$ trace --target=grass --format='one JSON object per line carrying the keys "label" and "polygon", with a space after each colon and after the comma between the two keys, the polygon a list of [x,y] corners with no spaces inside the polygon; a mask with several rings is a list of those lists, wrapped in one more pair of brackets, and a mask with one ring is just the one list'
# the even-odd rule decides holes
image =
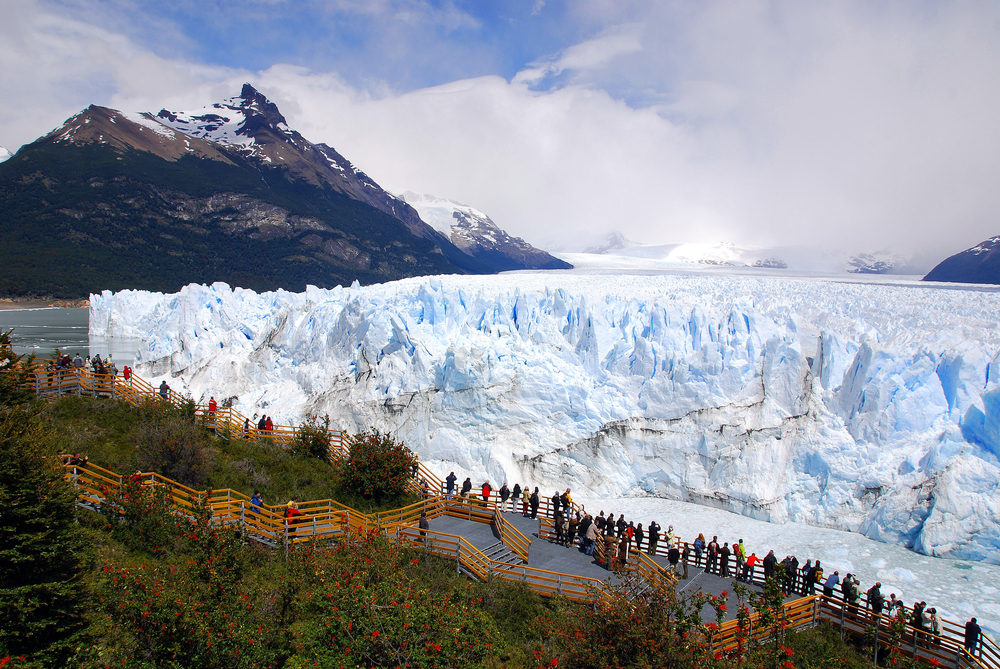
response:
{"label": "grass", "polygon": [[67,396],[45,406],[42,417],[53,429],[57,448],[65,453],[83,453],[90,458],[91,463],[122,474],[140,469],[169,475],[139,445],[157,437],[149,434],[149,425],[160,425],[162,432],[174,427],[188,446],[209,461],[203,474],[193,480],[169,476],[198,489],[231,489],[249,496],[256,490],[261,492],[265,503],[273,505],[295,498],[304,501],[332,499],[365,513],[394,509],[418,502],[420,496],[410,495],[377,503],[337,490],[338,468],[324,460],[302,456],[271,442],[227,440],[216,437],[206,431],[192,426],[181,412],[159,406],[135,407],[116,400]]}

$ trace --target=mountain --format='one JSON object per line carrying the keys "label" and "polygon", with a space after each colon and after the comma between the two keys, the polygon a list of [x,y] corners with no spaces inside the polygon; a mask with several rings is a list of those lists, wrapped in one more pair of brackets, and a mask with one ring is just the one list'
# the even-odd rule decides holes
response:
{"label": "mountain", "polygon": [[465,253],[494,267],[507,270],[526,269],[571,269],[572,265],[530,245],[522,239],[510,236],[493,222],[484,212],[469,206],[431,195],[419,194],[407,191],[399,197],[417,211],[421,219],[447,238]]}
{"label": "mountain", "polygon": [[636,246],[637,244],[626,238],[623,233],[616,231],[608,234],[605,238],[595,245],[589,246],[582,251],[583,253],[594,254],[606,254]]}
{"label": "mountain", "polygon": [[862,274],[904,274],[909,263],[908,259],[900,255],[885,251],[880,251],[875,253],[860,253],[848,259],[846,269],[849,273]]}
{"label": "mountain", "polygon": [[954,255],[941,262],[930,271],[922,280],[929,281],[952,282],[983,284],[1000,284],[1000,236],[996,236],[982,242],[976,246]]}
{"label": "mountain", "polygon": [[4,147],[0,146],[0,163],[1,163],[9,159],[12,155],[9,150]]}
{"label": "mountain", "polygon": [[23,148],[0,166],[0,236],[0,295],[42,294],[73,299],[106,289],[137,288],[170,291],[192,282],[224,282],[258,290],[302,290],[308,283],[326,288],[357,281],[368,284],[412,276],[447,273],[492,273],[508,267],[466,253],[421,219],[413,208],[388,193],[331,147],[310,142],[289,127],[277,107],[247,83],[240,95],[200,110],[131,114],[93,105],[67,120],[62,126]]}
{"label": "mountain", "polygon": [[655,245],[643,245],[632,242],[619,233],[614,233],[607,238],[605,243],[591,248],[583,253],[618,256],[656,261],[670,265],[682,265],[693,264],[706,266],[763,268],[768,269],[786,269],[788,265],[782,260],[774,255],[774,249],[745,249],[728,242],[713,244],[690,243]]}

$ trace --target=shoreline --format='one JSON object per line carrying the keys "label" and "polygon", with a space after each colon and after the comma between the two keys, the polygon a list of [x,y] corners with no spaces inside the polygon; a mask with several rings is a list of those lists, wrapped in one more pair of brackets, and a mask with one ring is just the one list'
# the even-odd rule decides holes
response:
{"label": "shoreline", "polygon": [[29,298],[18,298],[0,298],[0,310],[21,310],[47,308],[89,308],[90,304],[88,299],[84,298],[72,299],[51,299]]}

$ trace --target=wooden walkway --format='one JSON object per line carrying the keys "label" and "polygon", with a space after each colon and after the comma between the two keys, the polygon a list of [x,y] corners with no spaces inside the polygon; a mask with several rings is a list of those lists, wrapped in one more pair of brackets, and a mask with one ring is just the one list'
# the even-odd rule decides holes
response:
{"label": "wooden walkway", "polygon": [[[309,541],[332,540],[358,532],[379,532],[454,562],[458,571],[476,580],[501,579],[525,584],[540,594],[584,602],[610,597],[613,586],[625,584],[626,591],[637,597],[652,588],[667,586],[682,591],[697,589],[716,596],[731,589],[731,579],[723,579],[690,565],[689,578],[680,580],[666,570],[666,544],[659,545],[655,556],[633,551],[627,569],[614,574],[603,566],[602,545],[592,558],[575,548],[554,544],[549,499],[541,500],[538,519],[533,521],[517,513],[499,512],[494,504],[480,500],[445,497],[443,481],[420,462],[416,476],[408,481],[409,490],[424,495],[424,501],[401,509],[368,515],[329,499],[299,503],[303,515],[293,520],[284,519],[282,506],[253,507],[245,494],[234,490],[196,491],[153,473],[141,474],[142,489],[166,493],[176,513],[192,516],[196,504],[210,508],[213,524],[237,527],[249,539],[275,548]],[[117,398],[135,406],[159,402],[190,411],[195,420],[225,439],[270,440],[287,446],[295,441],[302,428],[276,425],[274,430],[258,430],[246,417],[229,407],[212,411],[171,391],[161,394],[154,387],[134,374],[127,382],[121,377],[95,374],[86,369],[55,370],[49,361],[35,361],[33,390],[41,396],[80,395]],[[915,629],[907,630],[912,642],[899,647],[904,654],[934,660],[945,666],[1000,669],[1000,648],[985,633],[976,657],[961,646],[963,626],[945,620],[943,636],[924,635],[924,645],[915,643]],[[783,612],[790,627],[809,627],[826,620],[840,627],[845,634],[859,635],[877,621],[863,612],[866,604],[863,596],[859,613],[821,595],[787,600]],[[79,505],[94,509],[108,502],[109,496],[129,484],[122,475],[92,465],[77,467],[66,465],[66,477],[77,488]],[[724,650],[735,646],[749,631],[740,629],[736,620],[728,620],[711,640],[713,649]],[[328,434],[328,455],[332,461],[348,457],[351,442],[347,434],[332,429]],[[422,512],[430,519],[430,531],[420,531],[416,525]],[[764,581],[759,569],[750,574],[756,588]],[[880,629],[888,626],[888,619],[879,620]]]}

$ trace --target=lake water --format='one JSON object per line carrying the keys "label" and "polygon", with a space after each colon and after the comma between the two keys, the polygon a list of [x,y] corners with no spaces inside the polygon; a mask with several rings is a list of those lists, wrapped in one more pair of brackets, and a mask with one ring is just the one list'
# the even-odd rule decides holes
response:
{"label": "lake water", "polygon": [[99,354],[103,357],[110,353],[120,365],[132,362],[139,347],[140,339],[89,337],[89,308],[57,308],[47,307],[24,309],[0,309],[0,332],[12,329],[12,341],[15,354],[35,353],[37,357],[51,357],[56,348],[71,355],[78,353],[84,356]]}

